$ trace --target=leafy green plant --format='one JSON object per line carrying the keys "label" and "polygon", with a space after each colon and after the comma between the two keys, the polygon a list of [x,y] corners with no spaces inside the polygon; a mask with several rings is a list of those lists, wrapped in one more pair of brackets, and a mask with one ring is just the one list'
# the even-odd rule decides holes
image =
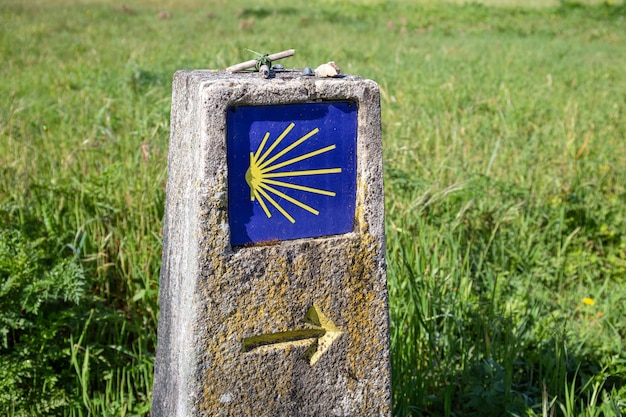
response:
{"label": "leafy green plant", "polygon": [[28,235],[17,229],[5,228],[0,231],[0,407],[4,412],[19,415],[47,414],[68,405],[68,385],[73,381],[73,373],[68,367],[68,351],[67,338],[81,321],[80,305],[84,300],[89,285],[81,265],[75,257],[59,257],[60,243],[53,237]]}

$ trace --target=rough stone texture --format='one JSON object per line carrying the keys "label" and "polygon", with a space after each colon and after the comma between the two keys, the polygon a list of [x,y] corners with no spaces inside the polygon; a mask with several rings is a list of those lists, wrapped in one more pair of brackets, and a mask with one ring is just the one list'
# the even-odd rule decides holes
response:
{"label": "rough stone texture", "polygon": [[[381,135],[379,91],[375,82],[352,76],[333,78],[303,77],[299,71],[282,71],[266,81],[255,74],[233,74],[211,71],[180,71],[174,75],[165,223],[158,341],[152,411],[153,417],[192,416],[391,416],[391,398],[387,295],[385,265]],[[338,236],[277,242],[269,245],[231,248],[228,221],[226,145],[226,107],[233,105],[270,105],[322,101],[352,100],[358,102],[357,173],[357,202],[353,232]],[[342,333],[313,366],[305,357],[306,343],[288,343],[242,351],[242,338],[306,328],[302,320],[312,305],[332,320]]]}

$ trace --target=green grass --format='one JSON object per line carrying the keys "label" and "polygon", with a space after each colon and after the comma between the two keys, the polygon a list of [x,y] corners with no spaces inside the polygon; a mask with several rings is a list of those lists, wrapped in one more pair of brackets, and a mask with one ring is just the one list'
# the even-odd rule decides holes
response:
{"label": "green grass", "polygon": [[[586,6],[571,2],[547,8],[495,8],[473,4],[414,4],[408,1],[319,2],[305,6],[284,0],[261,0],[250,6],[238,1],[133,2],[131,10],[117,2],[7,1],[0,3],[0,380],[0,413],[8,415],[132,416],[148,414],[156,338],[157,302],[172,73],[178,69],[221,68],[251,58],[246,49],[271,52],[295,47],[298,53],[283,64],[301,68],[335,60],[344,71],[377,80],[382,94],[394,402],[396,416],[617,416],[626,414],[626,82],[626,8],[623,3]],[[159,19],[160,11],[171,12],[171,18]]]}

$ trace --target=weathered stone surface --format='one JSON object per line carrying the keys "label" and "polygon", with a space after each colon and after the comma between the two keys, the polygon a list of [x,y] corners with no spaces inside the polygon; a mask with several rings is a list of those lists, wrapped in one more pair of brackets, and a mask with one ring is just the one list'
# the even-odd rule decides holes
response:
{"label": "weathered stone surface", "polygon": [[[260,79],[257,75],[207,71],[179,71],[174,76],[163,258],[161,275],[159,332],[152,411],[153,417],[198,416],[391,416],[391,400],[387,295],[385,266],[381,131],[378,86],[372,81],[352,76],[319,79],[302,76],[300,71],[283,71],[270,80]],[[341,235],[276,242],[253,246],[231,247],[228,214],[226,113],[229,106],[286,104],[346,100],[358,103],[356,207],[353,232]]]}

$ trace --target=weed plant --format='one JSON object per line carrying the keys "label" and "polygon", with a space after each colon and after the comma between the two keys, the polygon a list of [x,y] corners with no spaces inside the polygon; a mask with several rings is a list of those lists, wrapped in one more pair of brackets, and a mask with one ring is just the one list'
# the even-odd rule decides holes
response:
{"label": "weed plant", "polygon": [[172,73],[178,69],[221,68],[251,58],[246,49],[273,52],[295,47],[297,55],[283,64],[300,68],[335,60],[344,71],[374,79],[380,84],[383,119],[394,406],[396,416],[620,416],[626,413],[626,206],[626,6],[608,2],[594,7],[576,3],[537,9],[385,1],[345,2],[325,0],[304,6],[284,0],[259,0],[251,6],[239,1],[132,2],[80,1],[6,0],[0,3],[0,378],[0,414],[12,416],[148,416],[156,338],[157,302]]}

